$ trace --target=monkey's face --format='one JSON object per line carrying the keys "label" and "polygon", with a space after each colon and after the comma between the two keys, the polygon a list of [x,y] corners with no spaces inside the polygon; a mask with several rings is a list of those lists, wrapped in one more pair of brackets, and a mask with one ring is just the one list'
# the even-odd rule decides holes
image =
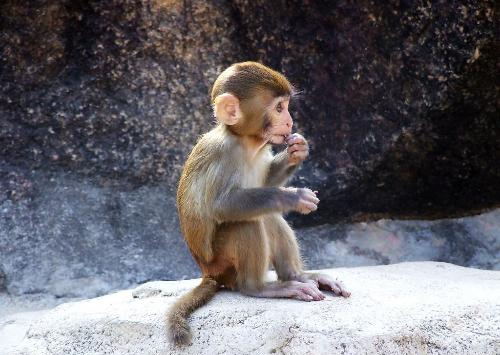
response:
{"label": "monkey's face", "polygon": [[270,144],[284,144],[287,137],[291,134],[293,122],[289,110],[290,96],[282,96],[274,97],[270,90],[260,90],[250,98],[242,100],[230,93],[225,93],[216,97],[214,101],[214,113],[219,121],[229,127],[232,132],[239,136],[248,136],[253,137]]}
{"label": "monkey's face", "polygon": [[278,97],[272,100],[271,104],[267,108],[264,117],[263,138],[272,144],[284,144],[287,136],[292,133],[293,120],[289,112],[289,107],[290,97]]}

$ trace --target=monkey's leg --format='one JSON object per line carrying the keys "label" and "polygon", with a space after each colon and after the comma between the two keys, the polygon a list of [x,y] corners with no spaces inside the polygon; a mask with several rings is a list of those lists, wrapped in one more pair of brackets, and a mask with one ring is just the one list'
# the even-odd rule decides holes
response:
{"label": "monkey's leg", "polygon": [[320,300],[324,297],[313,283],[295,281],[277,282],[268,282],[266,283],[264,279],[269,266],[269,250],[268,239],[262,221],[251,221],[225,224],[219,227],[216,238],[217,249],[226,259],[233,260],[236,271],[236,287],[233,287],[244,294],[256,297],[295,298],[306,301]]}
{"label": "monkey's leg", "polygon": [[279,279],[284,281],[297,280],[303,273],[303,264],[301,259],[297,242],[293,231],[281,215],[278,214],[266,215],[263,220],[266,232],[269,238],[269,242],[271,255],[271,259]]}
{"label": "monkey's leg", "polygon": [[264,277],[269,266],[269,249],[261,221],[255,221],[225,223],[218,226],[214,242],[215,253],[222,259],[231,260],[236,272],[236,277],[233,284],[227,286],[234,289],[239,289],[243,285],[250,288],[258,288],[262,287]]}
{"label": "monkey's leg", "polygon": [[292,280],[309,283],[313,283],[317,288],[325,290],[332,291],[336,294],[345,297],[349,297],[350,293],[341,282],[333,278],[328,275],[316,273],[308,273],[304,272],[297,242],[293,231],[281,215],[275,214],[264,217],[264,223],[266,231],[269,237],[269,241],[273,263],[280,280]]}

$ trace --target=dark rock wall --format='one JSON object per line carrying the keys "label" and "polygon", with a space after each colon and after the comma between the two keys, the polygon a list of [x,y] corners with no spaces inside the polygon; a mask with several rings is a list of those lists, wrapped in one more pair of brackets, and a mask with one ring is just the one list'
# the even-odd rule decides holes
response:
{"label": "dark rock wall", "polygon": [[0,276],[0,284],[15,292],[37,292],[62,279],[82,280],[99,274],[112,288],[153,278],[193,277],[195,268],[180,239],[173,196],[182,163],[198,136],[213,125],[208,93],[219,71],[235,61],[259,60],[285,73],[302,91],[301,99],[292,105],[296,128],[309,139],[313,153],[292,183],[319,189],[322,202],[318,212],[307,217],[289,216],[296,226],[381,217],[439,217],[468,214],[500,205],[500,136],[498,74],[497,16],[493,1],[465,1],[458,3],[307,1],[72,1],[6,1],[0,3]]}
{"label": "dark rock wall", "polygon": [[383,215],[403,217],[441,217],[469,212],[499,203],[500,153],[500,123],[497,110],[499,99],[497,59],[499,48],[495,40],[495,31],[493,3],[483,2],[441,3],[399,2],[346,2],[314,1],[305,7],[296,2],[282,10],[277,2],[257,1],[237,2],[245,30],[244,37],[250,38],[247,51],[285,71],[304,91],[304,100],[296,106],[300,127],[313,141],[313,157],[303,170],[307,182],[318,188],[323,198],[322,208],[303,223],[324,222],[339,218],[364,218],[368,215]]}
{"label": "dark rock wall", "polygon": [[238,47],[225,37],[231,35],[229,9],[223,4],[199,2],[186,8],[182,2],[99,1],[93,2],[65,1],[39,1],[35,2],[7,2],[2,7],[2,78],[0,111],[2,122],[0,156],[7,162],[30,169],[54,170],[59,168],[93,178],[119,179],[118,185],[129,182],[135,187],[147,182],[175,184],[178,172],[188,150],[198,135],[211,126],[209,101],[207,95],[212,80],[223,67],[233,60],[225,58],[227,54],[238,52]]}
{"label": "dark rock wall", "polygon": [[[367,214],[434,217],[474,211],[499,204],[499,145],[497,45],[495,38],[493,2],[421,4],[412,2],[382,5],[369,2],[302,2],[236,1],[232,2],[148,1],[79,2],[75,1],[5,1],[1,8],[1,39],[0,158],[23,169],[55,170],[59,168],[93,178],[118,179],[118,184],[175,183],[183,160],[198,135],[212,125],[207,93],[218,72],[231,62],[254,58],[285,72],[304,93],[294,109],[298,129],[310,138],[314,152],[302,172],[305,184],[320,189],[325,205],[313,220],[324,222]],[[25,195],[22,176],[11,187],[2,189],[3,195]]]}

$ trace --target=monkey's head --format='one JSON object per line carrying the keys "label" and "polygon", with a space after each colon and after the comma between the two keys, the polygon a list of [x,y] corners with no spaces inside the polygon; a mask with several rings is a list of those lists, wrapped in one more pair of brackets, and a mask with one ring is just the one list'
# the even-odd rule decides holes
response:
{"label": "monkey's head", "polygon": [[244,62],[234,64],[222,72],[216,80],[212,89],[211,98],[216,118],[220,123],[224,124],[235,134],[242,136],[252,136],[273,144],[283,144],[287,136],[291,133],[293,122],[288,109],[290,100],[294,93],[294,88],[283,75],[257,62]]}

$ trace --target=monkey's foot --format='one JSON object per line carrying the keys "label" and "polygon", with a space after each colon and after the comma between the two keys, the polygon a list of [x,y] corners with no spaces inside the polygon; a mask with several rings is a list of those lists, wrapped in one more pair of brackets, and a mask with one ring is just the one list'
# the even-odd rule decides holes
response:
{"label": "monkey's foot", "polygon": [[293,298],[305,301],[316,301],[323,300],[325,297],[318,288],[316,284],[311,282],[291,281],[281,282],[273,282],[266,284],[262,290],[242,290],[241,292],[247,295],[257,297],[280,298]]}
{"label": "monkey's foot", "polygon": [[319,288],[322,289],[332,291],[337,295],[345,297],[345,298],[350,297],[351,294],[346,288],[341,281],[324,274],[318,274],[317,277],[317,281],[319,284]]}
{"label": "monkey's foot", "polygon": [[297,277],[297,281],[308,282],[313,283],[320,289],[334,292],[336,295],[341,296],[346,298],[351,296],[351,294],[346,288],[340,280],[334,279],[328,275],[324,274],[313,274],[305,273]]}

